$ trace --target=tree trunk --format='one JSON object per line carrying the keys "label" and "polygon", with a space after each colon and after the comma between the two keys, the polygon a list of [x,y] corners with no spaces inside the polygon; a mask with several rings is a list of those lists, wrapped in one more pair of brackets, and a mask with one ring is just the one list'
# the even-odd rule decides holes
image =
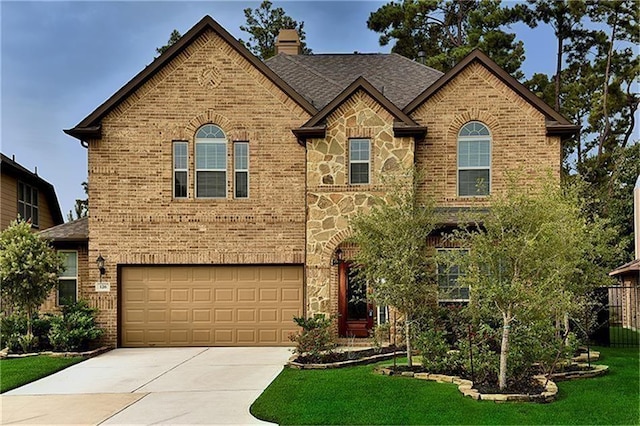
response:
{"label": "tree trunk", "polygon": [[407,313],[405,320],[405,337],[406,341],[407,361],[407,366],[412,367],[411,343],[410,334],[410,321],[409,316]]}
{"label": "tree trunk", "polygon": [[616,35],[617,23],[617,19],[615,19],[612,27],[609,48],[607,54],[607,59],[605,71],[605,78],[603,90],[603,117],[605,126],[600,136],[598,146],[597,157],[600,161],[605,142],[611,131],[611,125],[607,103],[608,99],[609,86],[612,55]]}
{"label": "tree trunk", "polygon": [[562,64],[563,50],[564,38],[559,35],[558,34],[557,57],[556,65],[555,86],[555,110],[560,113],[560,94],[561,76]]}
{"label": "tree trunk", "polygon": [[563,321],[564,319],[564,325],[563,336],[564,334],[563,341],[564,345],[567,346],[569,342],[568,337],[570,330],[570,322],[569,313],[565,311]]}
{"label": "tree trunk", "polygon": [[503,329],[502,336],[500,357],[499,374],[499,389],[503,391],[506,387],[507,377],[507,361],[509,349],[509,334],[511,326],[510,325],[511,317],[507,314],[503,314]]}
{"label": "tree trunk", "polygon": [[31,336],[33,335],[32,322],[32,314],[33,314],[31,306],[27,306],[26,311],[27,309],[27,336]]}

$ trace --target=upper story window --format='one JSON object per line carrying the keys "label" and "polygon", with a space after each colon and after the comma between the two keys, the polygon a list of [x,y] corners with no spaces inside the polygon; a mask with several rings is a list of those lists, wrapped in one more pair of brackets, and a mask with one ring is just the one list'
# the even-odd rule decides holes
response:
{"label": "upper story window", "polygon": [[234,142],[234,198],[249,198],[249,143],[245,141]]}
{"label": "upper story window", "polygon": [[18,214],[21,219],[26,221],[30,221],[33,227],[39,227],[38,189],[22,182],[18,182]]}
{"label": "upper story window", "polygon": [[[456,264],[450,265],[445,265],[439,263],[437,267],[438,293],[438,298],[440,302],[469,302],[469,287],[464,287],[458,284],[458,278],[464,274],[464,272],[460,266]],[[457,250],[460,254],[465,255],[469,252],[467,249],[438,249],[437,251],[440,253],[453,250]]]}
{"label": "upper story window", "polygon": [[349,139],[349,184],[370,184],[370,169],[371,147],[370,140],[366,139]]}
{"label": "upper story window", "polygon": [[174,198],[188,198],[188,193],[187,187],[188,185],[188,143],[183,141],[177,141],[173,143],[173,177],[174,187],[173,194]]}
{"label": "upper story window", "polygon": [[474,121],[466,124],[461,128],[458,137],[458,196],[487,196],[490,192],[490,174],[491,152],[491,136],[488,128],[484,124]]}
{"label": "upper story window", "polygon": [[78,281],[78,253],[75,251],[62,251],[58,253],[64,256],[64,270],[59,277],[58,292],[58,305],[64,305],[70,303],[74,303],[77,301]]}
{"label": "upper story window", "polygon": [[211,124],[203,126],[197,131],[195,141],[195,178],[196,182],[195,186],[197,198],[225,198],[227,189],[227,141],[224,132],[218,126]]}

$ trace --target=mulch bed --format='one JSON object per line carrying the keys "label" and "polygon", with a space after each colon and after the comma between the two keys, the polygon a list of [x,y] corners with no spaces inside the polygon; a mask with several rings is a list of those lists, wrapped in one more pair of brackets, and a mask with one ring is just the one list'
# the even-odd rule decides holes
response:
{"label": "mulch bed", "polygon": [[377,355],[384,354],[390,354],[400,350],[402,350],[394,345],[384,347],[358,350],[340,351],[334,351],[318,356],[305,355],[296,357],[295,362],[302,364],[328,364],[366,358]]}

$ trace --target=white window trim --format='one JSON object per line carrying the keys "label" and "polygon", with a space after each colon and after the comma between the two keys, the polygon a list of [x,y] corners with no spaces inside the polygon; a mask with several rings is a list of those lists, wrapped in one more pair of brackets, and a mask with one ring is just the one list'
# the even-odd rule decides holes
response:
{"label": "white window trim", "polygon": [[[75,280],[76,285],[75,288],[75,300],[77,301],[79,298],[79,270],[78,255],[78,251],[74,250],[59,250],[58,253],[74,253],[76,258],[76,277],[66,276],[58,276],[58,281],[62,281],[69,280],[67,281]],[[59,287],[56,291],[56,302],[57,306],[62,306],[60,303],[60,298]]]}
{"label": "white window trim", "polygon": [[[386,305],[382,306],[377,306],[376,311],[377,309],[376,324],[379,325],[386,323],[390,323],[389,312],[389,307]],[[380,319],[383,313],[384,311],[384,318],[385,316],[386,320],[384,323],[383,322],[382,324]]]}
{"label": "white window trim", "polygon": [[[173,141],[172,147],[173,173],[173,189],[172,187],[173,198],[178,199],[189,199],[189,188],[188,184],[189,180],[189,174],[188,169],[189,165],[188,150],[188,141]],[[185,169],[180,169],[176,168],[175,163],[175,149],[176,145],[185,145],[187,148],[187,163]],[[177,197],[175,193],[176,185],[176,172],[186,172],[186,183],[187,181],[186,190],[186,195],[183,197]]]}
{"label": "white window trim", "polygon": [[[371,170],[372,150],[372,146],[371,139],[365,138],[349,138],[349,149],[348,158],[349,168],[348,166],[349,184],[352,185],[370,185],[372,180]],[[368,144],[369,160],[351,160],[351,145],[352,141],[366,141]],[[353,183],[352,180],[351,168],[351,164],[362,164],[365,163],[368,165],[368,182],[364,183]]]}
{"label": "white window trim", "polygon": [[[456,179],[456,193],[458,197],[468,198],[469,197],[487,197],[491,194],[492,186],[492,159],[493,139],[491,130],[487,125],[479,121],[476,120],[465,123],[460,129],[461,130],[468,124],[473,122],[478,123],[485,127],[489,133],[489,135],[485,137],[489,139],[489,166],[485,167],[480,167],[476,166],[470,167],[462,167],[459,165],[460,161],[460,141],[477,141],[482,140],[483,136],[460,136],[458,133],[456,149],[456,164],[457,168]],[[489,186],[487,194],[460,195],[460,170],[488,170],[489,174],[488,183]]]}
{"label": "white window trim", "polygon": [[[195,169],[194,178],[194,186],[195,198],[202,199],[226,199],[228,195],[227,181],[228,182],[227,176],[228,172],[227,170],[228,164],[228,144],[226,138],[196,138],[195,141],[194,165]],[[197,148],[198,144],[224,144],[225,148],[225,167],[217,169],[199,169],[197,166]],[[225,190],[224,196],[215,196],[211,197],[198,195],[198,172],[224,172]]]}
{"label": "white window trim", "polygon": [[[471,296],[471,290],[469,287],[469,299],[451,299],[453,298],[441,299],[438,295],[438,303],[466,303],[470,302]],[[452,251],[456,250],[457,251],[463,250],[469,252],[469,248],[460,247],[458,248],[436,248],[436,252]],[[440,284],[437,276],[436,281],[437,279],[438,291],[440,288]]]}
{"label": "white window trim", "polygon": [[[246,199],[250,198],[250,168],[249,141],[233,141],[234,158],[234,167],[233,182],[234,186],[233,190],[234,198],[237,199]],[[237,185],[236,178],[236,172],[246,172],[247,178],[247,197],[237,197],[236,194]],[[235,150],[236,146],[242,144],[246,145],[246,151],[247,155],[246,162],[247,166],[246,169],[239,169],[237,165],[237,159]]]}

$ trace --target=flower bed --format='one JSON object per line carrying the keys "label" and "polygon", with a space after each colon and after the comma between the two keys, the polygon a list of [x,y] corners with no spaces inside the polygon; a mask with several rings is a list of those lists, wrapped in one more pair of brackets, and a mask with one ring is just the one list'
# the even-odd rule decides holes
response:
{"label": "flower bed", "polygon": [[321,369],[340,368],[350,366],[368,364],[387,360],[397,356],[402,356],[404,353],[394,346],[391,346],[378,349],[371,349],[371,348],[355,350],[348,350],[332,352],[325,354],[322,359],[307,357],[305,356],[295,355],[290,358],[287,365],[293,368],[302,369]]}

